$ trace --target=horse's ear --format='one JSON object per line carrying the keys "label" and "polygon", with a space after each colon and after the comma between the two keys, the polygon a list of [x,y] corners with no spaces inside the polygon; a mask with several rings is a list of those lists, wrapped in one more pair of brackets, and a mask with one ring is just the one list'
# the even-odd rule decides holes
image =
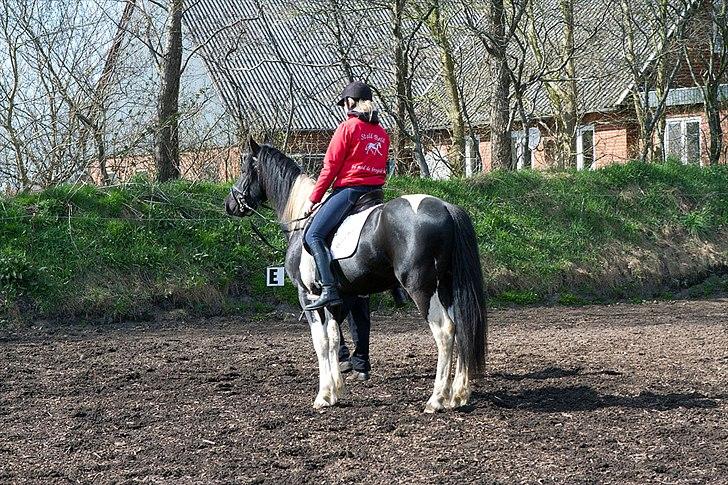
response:
{"label": "horse's ear", "polygon": [[255,140],[252,136],[249,139],[249,146],[250,152],[254,155],[252,156],[257,156],[259,152],[261,147],[260,146]]}

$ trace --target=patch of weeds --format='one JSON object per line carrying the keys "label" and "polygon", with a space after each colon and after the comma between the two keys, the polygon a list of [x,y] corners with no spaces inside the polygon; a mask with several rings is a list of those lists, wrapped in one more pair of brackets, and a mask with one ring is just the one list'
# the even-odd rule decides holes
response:
{"label": "patch of weeds", "polygon": [[713,227],[713,215],[707,206],[692,211],[683,216],[681,221],[685,228],[693,235],[701,235],[706,233]]}
{"label": "patch of weeds", "polygon": [[543,301],[543,297],[532,291],[527,291],[508,290],[496,295],[493,299],[493,303],[526,305],[540,303]]}
{"label": "patch of weeds", "polygon": [[718,294],[728,292],[728,275],[712,275],[702,282],[687,289],[685,293],[688,298],[697,298],[714,296]]}
{"label": "patch of weeds", "polygon": [[40,288],[40,284],[39,269],[36,268],[29,259],[26,252],[12,249],[5,248],[0,253],[0,301],[3,307],[7,307],[17,298],[31,294]]}
{"label": "patch of weeds", "polygon": [[581,306],[589,304],[590,302],[584,298],[567,292],[568,293],[560,293],[557,299],[557,303],[561,305],[572,306]]}

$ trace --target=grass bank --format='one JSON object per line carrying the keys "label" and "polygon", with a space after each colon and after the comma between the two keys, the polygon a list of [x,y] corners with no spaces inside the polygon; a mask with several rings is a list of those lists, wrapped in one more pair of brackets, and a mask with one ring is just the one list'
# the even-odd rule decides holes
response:
{"label": "grass bank", "polygon": [[[465,207],[474,219],[490,296],[499,301],[522,303],[553,301],[567,303],[660,297],[700,284],[701,293],[726,289],[725,271],[728,266],[728,167],[697,168],[676,165],[632,163],[592,172],[543,173],[530,171],[489,173],[469,180],[436,181],[394,177],[387,185],[387,198],[409,193],[428,193]],[[0,304],[4,313],[21,317],[29,314],[48,317],[142,318],[158,308],[184,307],[204,313],[268,310],[280,302],[295,303],[292,285],[276,290],[265,288],[264,267],[281,261],[283,257],[260,242],[250,230],[249,222],[226,217],[221,206],[229,186],[218,184],[180,182],[158,185],[139,180],[122,187],[104,189],[88,186],[66,186],[0,200]],[[284,238],[275,225],[255,222],[275,245],[283,247]]]}

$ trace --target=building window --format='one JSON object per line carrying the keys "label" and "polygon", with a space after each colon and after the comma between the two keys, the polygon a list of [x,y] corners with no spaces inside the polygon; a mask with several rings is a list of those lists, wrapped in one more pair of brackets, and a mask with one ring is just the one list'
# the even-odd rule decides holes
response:
{"label": "building window", "polygon": [[479,172],[482,172],[482,163],[480,155],[480,135],[478,134],[466,136],[465,143],[465,172],[466,177],[470,177]]}
{"label": "building window", "polygon": [[524,131],[517,131],[511,132],[511,162],[517,169],[530,168],[534,167],[535,153],[534,149],[537,145],[540,138],[540,131],[536,128],[529,128],[529,136],[527,137]]}
{"label": "building window", "polygon": [[595,133],[593,125],[580,126],[577,132],[576,146],[577,152],[577,170],[588,170],[594,168],[595,154],[594,133]]}
{"label": "building window", "polygon": [[700,118],[684,118],[680,119],[669,119],[666,121],[665,140],[665,154],[666,158],[674,158],[684,163],[700,164],[701,143],[700,138]]}

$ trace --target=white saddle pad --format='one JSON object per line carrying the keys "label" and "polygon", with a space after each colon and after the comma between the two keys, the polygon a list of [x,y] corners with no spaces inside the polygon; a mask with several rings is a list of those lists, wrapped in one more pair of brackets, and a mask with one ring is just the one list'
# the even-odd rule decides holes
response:
{"label": "white saddle pad", "polygon": [[338,228],[335,234],[330,248],[333,259],[345,259],[353,256],[357,248],[363,226],[371,213],[374,209],[382,205],[379,204],[356,214],[347,217]]}

